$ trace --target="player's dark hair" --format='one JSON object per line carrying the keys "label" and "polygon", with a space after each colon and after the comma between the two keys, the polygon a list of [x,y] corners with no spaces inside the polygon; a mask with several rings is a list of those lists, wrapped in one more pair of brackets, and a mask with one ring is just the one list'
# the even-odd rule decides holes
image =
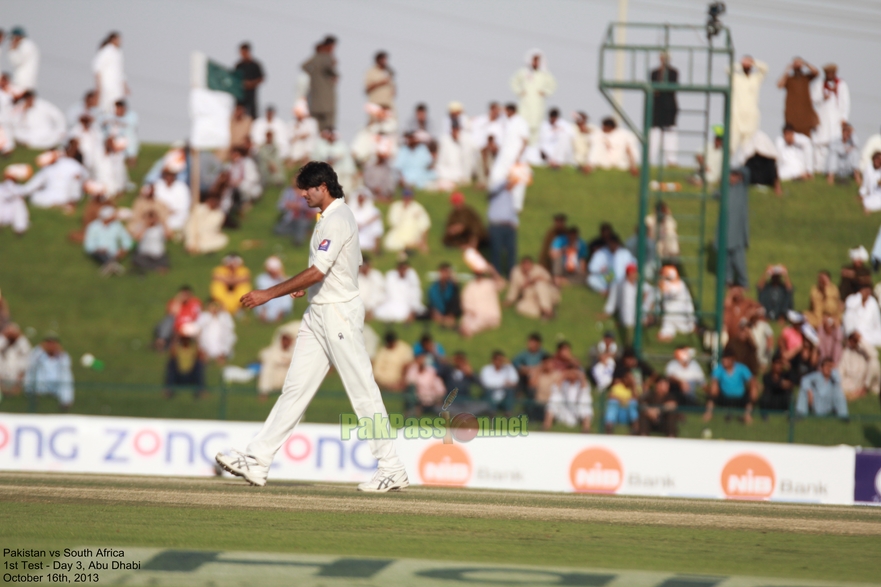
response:
{"label": "player's dark hair", "polygon": [[337,175],[332,166],[325,162],[315,161],[310,161],[301,168],[297,176],[297,187],[303,190],[311,188],[316,188],[324,184],[332,197],[339,199],[344,198],[343,188],[339,183]]}

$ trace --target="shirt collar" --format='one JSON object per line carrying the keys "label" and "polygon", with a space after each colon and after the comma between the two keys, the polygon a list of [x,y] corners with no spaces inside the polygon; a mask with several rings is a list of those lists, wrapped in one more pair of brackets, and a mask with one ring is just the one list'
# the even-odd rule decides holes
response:
{"label": "shirt collar", "polygon": [[335,198],[333,202],[321,213],[321,219],[332,213],[342,205],[344,198]]}

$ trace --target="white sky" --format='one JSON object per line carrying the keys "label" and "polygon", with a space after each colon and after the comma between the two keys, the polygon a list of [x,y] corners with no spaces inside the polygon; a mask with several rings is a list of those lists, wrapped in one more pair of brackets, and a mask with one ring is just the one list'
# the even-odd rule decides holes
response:
{"label": "white sky", "polygon": [[[288,119],[296,73],[318,39],[331,32],[341,40],[336,50],[341,72],[338,124],[345,138],[351,138],[363,120],[363,76],[376,50],[389,50],[398,81],[398,106],[406,119],[416,102],[425,101],[436,124],[447,101],[461,100],[470,114],[482,112],[489,100],[512,100],[508,81],[530,47],[543,48],[560,88],[548,103],[568,112],[585,109],[596,122],[611,111],[597,89],[598,50],[607,24],[617,17],[617,0],[312,0],[31,0],[3,0],[0,27],[24,26],[43,52],[38,91],[65,111],[92,83],[89,65],[100,40],[112,29],[122,31],[132,108],[140,114],[143,140],[165,142],[186,136],[189,53],[199,49],[217,61],[234,64],[239,41],[250,40],[269,77],[260,90],[261,105],[274,102]],[[874,61],[881,52],[881,2],[849,0],[730,0],[724,22],[731,28],[738,56],[746,52],[769,63],[771,70],[762,90],[762,128],[773,138],[782,124],[783,93],[775,87],[776,78],[795,54],[818,66],[836,61],[841,77],[850,84],[853,102],[851,119],[861,140],[881,128],[881,76]],[[705,0],[629,0],[630,21],[692,23],[705,22]],[[5,71],[9,68],[5,55],[0,62]]]}

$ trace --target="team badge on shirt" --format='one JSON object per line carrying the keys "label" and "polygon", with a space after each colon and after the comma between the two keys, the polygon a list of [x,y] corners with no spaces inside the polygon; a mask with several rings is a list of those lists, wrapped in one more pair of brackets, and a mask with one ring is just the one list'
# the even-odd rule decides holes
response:
{"label": "team badge on shirt", "polygon": [[323,239],[320,243],[318,247],[319,252],[320,251],[328,251],[331,241],[328,239]]}

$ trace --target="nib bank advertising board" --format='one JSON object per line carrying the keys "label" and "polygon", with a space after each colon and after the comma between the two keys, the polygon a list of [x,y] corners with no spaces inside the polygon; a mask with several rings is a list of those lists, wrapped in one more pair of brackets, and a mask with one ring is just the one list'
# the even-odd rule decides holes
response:
{"label": "nib bank advertising board", "polygon": [[[467,443],[444,444],[438,439],[406,439],[400,433],[395,446],[407,466],[411,483],[440,486],[652,496],[854,504],[856,477],[862,503],[881,502],[881,453],[857,453],[853,446],[823,447],[759,443],[573,434],[531,433],[525,436],[494,438],[479,437]],[[52,416],[0,414],[0,470],[187,476],[214,476],[214,454],[234,448],[243,449],[260,428],[261,423],[123,418],[63,415]],[[299,426],[276,455],[269,479],[353,482],[369,479],[376,466],[366,440],[341,440],[340,426],[304,423]]]}

